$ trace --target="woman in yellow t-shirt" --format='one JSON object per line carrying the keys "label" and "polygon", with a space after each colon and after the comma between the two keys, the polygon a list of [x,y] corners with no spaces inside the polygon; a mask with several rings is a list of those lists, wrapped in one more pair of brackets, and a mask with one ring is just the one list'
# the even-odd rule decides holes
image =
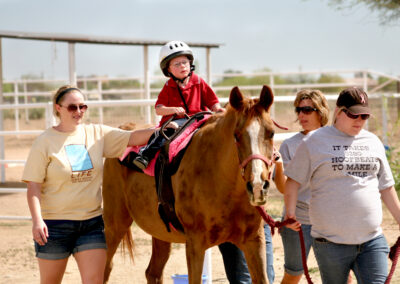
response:
{"label": "woman in yellow t-shirt", "polygon": [[154,129],[144,129],[131,132],[102,125],[88,124],[83,124],[82,120],[87,109],[82,92],[77,88],[69,86],[62,86],[53,97],[53,111],[60,121],[58,125],[48,129],[36,139],[32,146],[24,171],[22,180],[27,183],[27,198],[32,218],[32,231],[40,272],[41,283],[61,283],[66,267],[69,256],[73,254],[77,262],[83,283],[103,283],[103,277],[106,259],[106,246],[102,216],[101,201],[101,186],[103,170],[103,157],[118,157],[122,155],[127,146],[140,145],[146,144]]}

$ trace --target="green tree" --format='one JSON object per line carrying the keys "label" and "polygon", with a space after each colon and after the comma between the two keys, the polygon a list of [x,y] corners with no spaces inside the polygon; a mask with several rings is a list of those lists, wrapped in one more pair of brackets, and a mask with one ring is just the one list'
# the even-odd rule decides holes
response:
{"label": "green tree", "polygon": [[370,10],[374,12],[378,12],[378,16],[380,20],[381,24],[385,24],[392,23],[399,19],[400,19],[400,0],[329,0],[330,5],[334,6],[341,10],[355,8],[356,6],[363,5],[367,6]]}

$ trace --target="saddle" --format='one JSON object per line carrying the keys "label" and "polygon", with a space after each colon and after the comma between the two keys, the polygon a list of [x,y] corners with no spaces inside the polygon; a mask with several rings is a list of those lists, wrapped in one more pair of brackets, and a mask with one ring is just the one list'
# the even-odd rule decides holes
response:
{"label": "saddle", "polygon": [[[210,116],[211,112],[201,112],[194,115],[171,136],[160,150],[155,166],[155,176],[156,188],[158,199],[158,212],[165,225],[168,232],[171,232],[171,227],[178,231],[184,233],[184,229],[176,215],[175,208],[175,200],[172,185],[171,177],[175,174],[179,167],[181,161],[193,135]],[[181,143],[182,138],[189,139],[185,135],[181,135],[186,132],[190,132],[189,142],[184,143],[184,148],[180,149],[175,155],[170,155],[170,149],[172,144],[177,143]],[[161,127],[160,131],[163,135],[163,130]],[[166,125],[171,121],[167,121],[164,125]]]}

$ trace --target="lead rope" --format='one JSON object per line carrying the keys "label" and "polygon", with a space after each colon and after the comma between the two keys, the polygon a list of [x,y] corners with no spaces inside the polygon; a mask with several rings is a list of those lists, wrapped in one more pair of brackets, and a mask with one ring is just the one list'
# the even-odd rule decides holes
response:
{"label": "lead rope", "polygon": [[[256,208],[266,223],[271,227],[271,232],[273,236],[275,228],[280,228],[288,224],[294,223],[296,221],[293,219],[286,219],[286,220],[282,222],[278,221],[274,221],[265,211],[261,206],[256,206]],[[308,283],[313,284],[313,283],[309,274],[306,257],[304,241],[303,233],[301,228],[301,226],[299,231],[298,231],[300,239],[301,251],[302,257],[302,261],[304,273]]]}
{"label": "lead rope", "polygon": [[[400,238],[399,236],[396,242],[390,249],[389,257],[392,261],[391,269],[385,282],[385,284],[389,284],[394,273],[398,260],[400,253]],[[256,208],[266,223],[271,227],[271,232],[273,236],[275,228],[280,228],[288,224],[294,223],[296,221],[293,219],[288,219],[282,222],[278,221],[274,221],[260,206],[256,206]],[[304,240],[303,233],[300,226],[299,234],[301,249],[303,269],[308,283],[313,284],[313,283],[309,274],[306,257]]]}
{"label": "lead rope", "polygon": [[395,244],[391,247],[389,255],[389,257],[392,261],[392,264],[390,272],[385,282],[385,284],[389,284],[394,273],[397,263],[400,252],[400,238],[399,236]]}

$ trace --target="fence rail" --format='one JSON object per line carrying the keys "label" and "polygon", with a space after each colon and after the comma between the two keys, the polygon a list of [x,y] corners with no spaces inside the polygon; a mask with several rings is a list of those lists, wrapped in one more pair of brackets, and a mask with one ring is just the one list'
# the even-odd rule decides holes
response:
{"label": "fence rail", "polygon": [[[384,74],[380,72],[369,70],[328,70],[326,71],[265,72],[254,73],[250,74],[239,73],[223,74],[213,74],[213,80],[231,77],[251,77],[262,76],[270,78],[268,83],[273,90],[296,90],[306,88],[332,88],[353,86],[355,85],[363,88],[367,91],[370,87],[369,97],[372,99],[382,98],[382,124],[383,142],[387,145],[387,131],[388,119],[385,107],[387,104],[387,98],[400,98],[400,94],[378,94],[376,93],[390,83],[396,81],[400,84],[400,77]],[[99,115],[100,123],[103,123],[103,107],[118,107],[125,106],[144,107],[146,114],[146,122],[151,123],[151,106],[155,104],[156,99],[142,99],[151,96],[145,96],[146,91],[153,93],[159,92],[159,88],[145,88],[142,77],[131,77],[117,78],[98,77],[94,78],[82,78],[78,79],[78,83],[82,85],[81,89],[88,95],[88,105],[99,109]],[[15,131],[0,131],[0,139],[6,136],[15,135],[39,135],[44,130],[19,130],[19,111],[24,109],[26,113],[30,109],[45,109],[46,128],[54,125],[55,121],[51,102],[34,103],[28,103],[28,97],[33,97],[48,96],[52,95],[52,91],[28,91],[28,84],[47,83],[68,83],[64,80],[18,80],[4,83],[13,85],[13,92],[4,92],[4,97],[14,97],[14,103],[0,105],[0,111],[7,110],[15,110]],[[306,75],[339,74],[363,74],[354,81],[331,83],[309,83],[287,84],[276,84],[275,80],[276,76]],[[136,80],[140,83],[139,88],[125,89],[104,89],[104,83],[112,81],[131,81]],[[102,95],[125,95],[128,94],[140,94],[141,98],[136,99],[104,100]],[[3,174],[6,164],[24,164],[25,160],[5,159],[0,156],[0,167]],[[27,188],[0,188],[0,193],[10,193],[25,192]],[[274,102],[293,102],[296,96],[275,96]],[[289,133],[278,133],[274,136],[276,141],[283,141],[296,133],[294,131]],[[379,85],[371,83],[370,76],[380,76],[386,78],[387,81]],[[31,217],[7,216],[0,216],[0,220],[27,220]],[[260,90],[260,85],[239,86],[243,91]],[[216,86],[212,88],[217,92],[231,90],[233,86]],[[326,95],[327,100],[331,101],[336,100],[337,95]],[[228,97],[220,98],[221,103],[228,103]],[[96,88],[88,89],[88,83],[96,84]],[[25,97],[24,103],[19,103],[19,97]],[[153,76],[152,79],[161,79],[163,76]],[[6,175],[2,175],[2,181],[3,183]],[[272,110],[272,116],[274,116],[274,104]]]}

